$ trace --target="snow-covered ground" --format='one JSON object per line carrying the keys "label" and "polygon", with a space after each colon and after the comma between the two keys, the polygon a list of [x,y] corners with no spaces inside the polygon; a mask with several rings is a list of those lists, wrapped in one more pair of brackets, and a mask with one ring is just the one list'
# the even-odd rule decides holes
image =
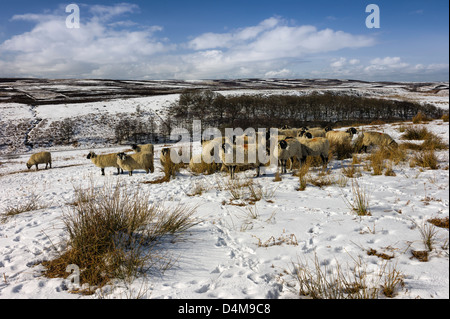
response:
{"label": "snow-covered ground", "polygon": [[[437,152],[440,168],[436,170],[422,170],[404,163],[392,167],[396,176],[375,175],[363,169],[364,163],[359,164],[361,173],[357,180],[368,194],[371,216],[357,216],[348,206],[347,201],[353,202],[352,179],[344,183],[342,171],[352,160],[330,161],[328,178],[337,182],[321,188],[308,183],[304,191],[298,191],[299,179],[289,174],[282,175],[282,181],[274,182],[276,167],[268,167],[264,176],[253,179],[254,171],[239,173],[239,178],[250,178],[262,189],[265,196],[253,205],[239,206],[230,204],[231,194],[223,187],[229,177],[223,173],[196,176],[186,169],[182,169],[174,181],[160,184],[144,184],[140,182],[158,179],[162,174],[158,155],[163,145],[157,145],[155,161],[156,173],[148,175],[142,172],[117,176],[114,169],[106,169],[106,177],[86,157],[88,151],[75,148],[52,148],[53,168],[49,170],[28,171],[25,166],[30,154],[19,155],[0,159],[0,214],[27,201],[34,195],[39,195],[38,202],[47,208],[21,213],[0,223],[0,299],[21,298],[46,298],[71,299],[112,298],[237,299],[298,298],[298,285],[292,275],[293,263],[308,262],[313,267],[315,257],[326,267],[354,265],[354,260],[360,260],[370,274],[376,274],[388,263],[401,273],[404,285],[399,288],[394,298],[400,299],[419,298],[449,298],[449,229],[437,228],[434,247],[427,262],[422,262],[412,256],[412,250],[425,250],[419,230],[428,219],[449,217],[449,150]],[[137,279],[132,283],[111,285],[110,289],[90,296],[69,293],[64,279],[50,279],[42,276],[43,267],[40,262],[54,258],[67,236],[61,218],[70,208],[76,186],[88,187],[92,180],[98,187],[118,180],[129,188],[151,193],[151,201],[171,205],[180,203],[197,208],[195,216],[202,221],[189,230],[183,240],[164,244],[174,263],[173,267],[164,272]],[[66,108],[63,113],[57,114],[41,106],[35,110],[43,118],[70,116],[69,112],[91,112],[101,105],[90,104]],[[449,143],[449,125],[438,120],[425,126]],[[387,133],[398,140],[401,134],[394,123],[370,128]],[[134,98],[128,104],[105,102],[110,113],[119,105],[121,111],[135,111]],[[173,100],[172,96],[147,98],[146,101],[157,100],[160,105],[153,104],[154,109]],[[370,249],[392,256],[389,261],[367,253]],[[120,152],[127,147],[101,148],[100,152]],[[190,196],[194,189],[200,186],[204,189],[201,195]],[[7,116],[12,120],[18,115],[11,108]],[[311,174],[316,177],[318,170],[312,170]]]}

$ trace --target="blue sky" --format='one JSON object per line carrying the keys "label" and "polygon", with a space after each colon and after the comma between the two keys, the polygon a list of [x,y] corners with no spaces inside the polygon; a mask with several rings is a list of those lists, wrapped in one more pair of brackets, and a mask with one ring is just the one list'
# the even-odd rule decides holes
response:
{"label": "blue sky", "polygon": [[[101,0],[93,1],[68,2],[48,0],[34,1],[1,1],[0,10],[0,77],[90,78],[137,79],[205,79],[258,77],[263,78],[332,78],[395,81],[449,81],[449,4],[448,0],[412,1],[343,0],[339,1],[262,0],[218,1],[209,0],[171,1],[142,1],[114,2]],[[80,9],[80,29],[66,28],[66,6],[74,2]],[[366,6],[372,3],[380,7],[380,28],[366,28]]]}

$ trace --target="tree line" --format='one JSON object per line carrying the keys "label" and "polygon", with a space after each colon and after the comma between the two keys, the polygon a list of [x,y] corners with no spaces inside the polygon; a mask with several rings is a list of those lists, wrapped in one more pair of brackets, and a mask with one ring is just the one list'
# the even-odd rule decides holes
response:
{"label": "tree line", "polygon": [[244,129],[250,127],[257,128],[282,127],[286,125],[293,127],[300,127],[313,124],[325,126],[348,125],[355,123],[365,124],[378,120],[387,122],[409,120],[420,112],[431,118],[440,118],[444,113],[442,109],[430,104],[422,104],[409,101],[392,100],[377,98],[372,98],[339,92],[313,92],[307,95],[233,95],[227,96],[208,90],[190,90],[182,93],[178,102],[172,103],[167,110],[167,120],[174,126],[189,128],[193,120],[201,120],[204,127],[231,128],[240,127]]}

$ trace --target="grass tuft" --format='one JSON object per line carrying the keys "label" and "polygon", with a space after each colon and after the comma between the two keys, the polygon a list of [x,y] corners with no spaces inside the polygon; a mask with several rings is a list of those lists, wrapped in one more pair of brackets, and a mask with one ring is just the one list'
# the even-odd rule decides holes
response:
{"label": "grass tuft", "polygon": [[56,259],[42,262],[46,269],[44,275],[51,278],[60,277],[67,278],[66,267],[70,265],[77,265],[81,271],[80,284],[86,284],[90,287],[101,287],[116,278],[121,279],[127,279],[143,275],[150,269],[166,269],[172,263],[171,259],[162,254],[162,250],[157,248],[168,236],[173,237],[182,234],[198,223],[193,217],[196,209],[180,205],[174,208],[166,208],[159,204],[151,204],[150,196],[139,191],[130,193],[118,184],[112,185],[107,185],[100,189],[95,189],[92,185],[82,197],[83,201],[77,201],[63,217],[63,221],[68,235],[68,241],[63,245],[67,248]]}

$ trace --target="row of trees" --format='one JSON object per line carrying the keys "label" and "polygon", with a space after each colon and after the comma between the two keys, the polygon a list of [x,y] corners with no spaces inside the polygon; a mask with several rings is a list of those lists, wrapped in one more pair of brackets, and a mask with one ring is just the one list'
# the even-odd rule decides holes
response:
{"label": "row of trees", "polygon": [[443,110],[429,104],[425,105],[413,102],[371,98],[356,95],[344,94],[340,92],[314,92],[308,95],[253,95],[225,96],[208,90],[184,91],[177,103],[173,103],[167,111],[168,118],[177,126],[188,128],[192,124],[192,120],[202,120],[202,125],[220,128],[231,127],[239,127],[243,128],[252,127],[281,127],[285,125],[296,127],[313,124],[318,125],[327,125],[361,123],[368,123],[378,120],[388,121],[411,120],[413,116],[421,112],[431,118],[440,118],[443,114]]}

